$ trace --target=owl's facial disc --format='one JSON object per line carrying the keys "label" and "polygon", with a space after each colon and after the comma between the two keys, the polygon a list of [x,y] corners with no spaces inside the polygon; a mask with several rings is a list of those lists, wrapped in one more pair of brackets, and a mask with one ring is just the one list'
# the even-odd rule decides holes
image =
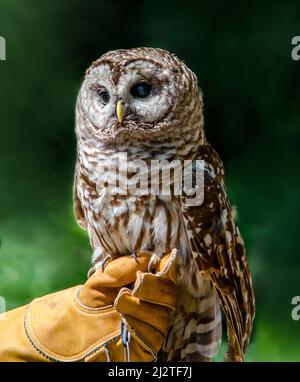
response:
{"label": "owl's facial disc", "polygon": [[82,110],[85,119],[89,120],[95,131],[101,132],[106,136],[113,137],[127,130],[129,134],[132,132],[137,136],[138,132],[142,132],[158,126],[159,122],[165,118],[173,105],[172,100],[176,99],[177,90],[176,81],[172,81],[173,74],[172,71],[162,67],[158,64],[142,60],[130,62],[119,71],[117,79],[114,70],[107,64],[101,64],[93,68],[86,76],[78,97],[81,99]]}

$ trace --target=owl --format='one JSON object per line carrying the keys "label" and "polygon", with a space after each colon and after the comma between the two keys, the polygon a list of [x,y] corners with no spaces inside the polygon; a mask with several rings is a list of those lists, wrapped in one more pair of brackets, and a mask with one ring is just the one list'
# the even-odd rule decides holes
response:
{"label": "owl", "polygon": [[[202,94],[195,74],[177,57],[165,50],[152,48],[134,48],[135,49],[109,51],[94,62],[87,71],[77,98],[76,109],[77,158],[74,185],[74,207],[77,221],[82,228],[86,229],[93,249],[92,262],[96,267],[104,264],[107,259],[125,255],[135,256],[139,251],[151,251],[159,258],[174,248],[178,249],[177,265],[178,275],[178,299],[176,309],[172,317],[168,335],[158,359],[166,361],[210,361],[219,349],[222,332],[222,311],[227,324],[228,348],[225,358],[231,361],[242,361],[250,338],[255,311],[254,294],[243,241],[235,220],[234,211],[230,206],[224,181],[224,169],[221,159],[205,137]],[[185,202],[188,195],[171,193],[167,195],[125,192],[123,186],[136,181],[133,169],[123,171],[119,153],[125,153],[128,163],[138,160],[150,167],[153,161],[174,161],[198,160],[203,163],[204,195],[201,203],[194,205]],[[108,190],[107,182],[118,174],[113,193]],[[107,171],[114,163],[116,171]]]}

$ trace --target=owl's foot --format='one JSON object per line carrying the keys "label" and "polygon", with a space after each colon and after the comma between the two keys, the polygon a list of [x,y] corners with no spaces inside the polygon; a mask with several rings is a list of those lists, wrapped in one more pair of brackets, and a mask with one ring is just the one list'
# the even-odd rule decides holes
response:
{"label": "owl's foot", "polygon": [[162,257],[162,255],[159,255],[155,253],[153,253],[150,259],[148,266],[148,271],[150,274],[152,270],[155,265],[158,264]]}
{"label": "owl's foot", "polygon": [[105,257],[95,264],[95,271],[98,271],[100,268],[103,273],[103,271],[105,266],[108,260],[111,259],[111,255],[107,254],[106,256],[105,254]]}
{"label": "owl's foot", "polygon": [[91,262],[94,266],[106,256],[107,254],[101,247],[97,247],[94,251],[91,258]]}
{"label": "owl's foot", "polygon": [[128,257],[133,258],[138,262],[138,257],[139,257],[135,252],[133,253]]}
{"label": "owl's foot", "polygon": [[88,278],[92,276],[94,273],[100,269],[101,269],[102,273],[107,262],[111,257],[111,255],[110,255],[105,252],[100,248],[96,248],[92,256],[92,264],[94,265],[88,272]]}

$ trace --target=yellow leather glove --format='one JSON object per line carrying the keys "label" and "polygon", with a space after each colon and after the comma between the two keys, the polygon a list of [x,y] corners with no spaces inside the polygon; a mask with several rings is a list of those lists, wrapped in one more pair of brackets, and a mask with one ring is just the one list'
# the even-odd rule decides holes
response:
{"label": "yellow leather glove", "polygon": [[[147,273],[151,253],[140,253],[137,260],[132,257],[122,257],[108,263],[103,271],[99,270],[94,273],[83,286],[78,286],[33,300],[29,305],[7,312],[0,322],[0,361],[82,361],[86,362],[105,361],[150,361],[155,360],[167,334],[170,315],[175,306],[176,301],[175,274],[175,267],[177,252],[174,250],[158,263],[155,268],[156,273]],[[133,289],[127,288],[134,284]]]}

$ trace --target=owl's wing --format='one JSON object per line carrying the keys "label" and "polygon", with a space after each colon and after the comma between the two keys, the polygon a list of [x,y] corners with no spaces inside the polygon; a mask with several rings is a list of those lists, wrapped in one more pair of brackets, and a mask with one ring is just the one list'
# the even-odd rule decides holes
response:
{"label": "owl's wing", "polygon": [[204,202],[198,206],[183,206],[183,212],[192,250],[201,274],[205,279],[210,280],[216,290],[220,300],[221,306],[226,317],[228,337],[228,347],[227,360],[242,361],[251,335],[255,310],[254,291],[246,257],[244,243],[234,219],[234,213],[230,206],[224,182],[224,176],[223,165],[218,155],[208,143],[200,149],[195,159],[204,160],[205,164],[204,171]]}
{"label": "owl's wing", "polygon": [[87,224],[84,213],[82,207],[80,199],[78,194],[80,186],[78,169],[78,165],[76,165],[74,180],[73,189],[73,205],[75,217],[78,224],[81,228],[86,229],[87,229]]}

